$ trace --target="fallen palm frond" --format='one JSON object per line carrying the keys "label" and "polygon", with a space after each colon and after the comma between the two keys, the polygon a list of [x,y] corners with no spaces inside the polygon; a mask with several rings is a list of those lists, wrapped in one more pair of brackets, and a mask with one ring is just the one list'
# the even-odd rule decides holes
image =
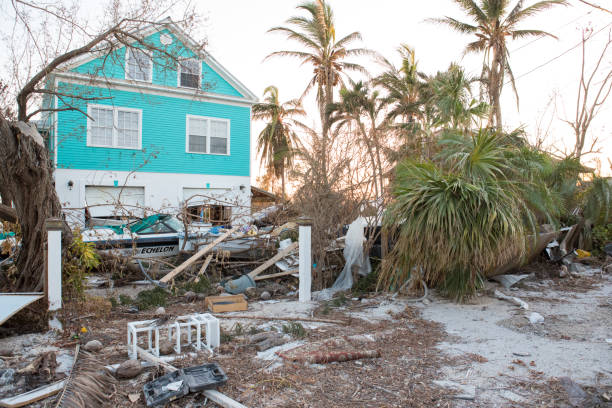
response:
{"label": "fallen palm frond", "polygon": [[55,408],[92,408],[101,407],[108,403],[110,394],[109,389],[114,386],[116,380],[103,364],[88,353],[84,352],[79,353],[79,346],[76,347],[75,354],[75,358],[73,368],[57,401]]}

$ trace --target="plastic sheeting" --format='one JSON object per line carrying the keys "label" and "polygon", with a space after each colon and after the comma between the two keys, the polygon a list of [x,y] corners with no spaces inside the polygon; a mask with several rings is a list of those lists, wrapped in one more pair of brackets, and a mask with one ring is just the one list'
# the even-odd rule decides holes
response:
{"label": "plastic sheeting", "polygon": [[331,298],[336,292],[351,289],[353,285],[353,270],[355,267],[360,275],[365,276],[371,273],[371,266],[368,254],[364,253],[363,246],[366,240],[364,230],[367,225],[366,221],[362,216],[351,223],[348,229],[345,240],[345,246],[343,254],[346,262],[342,271],[332,286],[319,292],[316,296],[317,300],[326,300]]}

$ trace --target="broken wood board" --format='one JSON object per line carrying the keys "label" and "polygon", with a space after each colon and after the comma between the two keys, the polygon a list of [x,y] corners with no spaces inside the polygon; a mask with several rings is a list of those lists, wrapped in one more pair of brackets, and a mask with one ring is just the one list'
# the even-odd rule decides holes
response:
{"label": "broken wood board", "polygon": [[205,272],[207,268],[213,257],[213,254],[209,254],[202,266],[200,270],[194,280],[195,283],[198,283],[200,279],[200,278]]}
{"label": "broken wood board", "polygon": [[12,397],[8,397],[0,400],[0,407],[11,408],[22,407],[51,396],[61,391],[64,387],[66,379],[44,386],[35,389]]}
{"label": "broken wood board", "polygon": [[254,279],[255,281],[280,277],[291,275],[295,274],[299,272],[299,269],[293,269],[291,270],[277,273],[266,275],[260,276],[256,276]]}
{"label": "broken wood board", "polygon": [[241,311],[245,311],[248,309],[248,305],[243,295],[231,295],[229,296],[210,296],[205,298],[205,304],[209,310],[210,310],[214,313],[225,312]]}
{"label": "broken wood board", "polygon": [[237,229],[236,227],[227,231],[221,235],[212,242],[192,256],[180,265],[174,269],[166,275],[160,279],[160,282],[166,283],[172,279],[177,275],[190,266],[221,242],[233,233]]}
{"label": "broken wood board", "polygon": [[248,274],[252,278],[254,278],[281,259],[285,257],[295,250],[298,246],[298,242],[294,242],[271,258],[255,269]]}

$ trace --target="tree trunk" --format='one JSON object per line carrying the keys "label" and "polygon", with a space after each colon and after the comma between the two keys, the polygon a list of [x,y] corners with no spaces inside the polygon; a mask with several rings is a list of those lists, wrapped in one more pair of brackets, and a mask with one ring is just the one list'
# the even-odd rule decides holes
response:
{"label": "tree trunk", "polygon": [[286,200],[285,189],[285,167],[283,162],[281,173],[282,194],[282,200],[283,204],[284,204]]}
{"label": "tree trunk", "polygon": [[503,76],[502,74],[504,69],[504,61],[500,51],[494,48],[493,55],[493,59],[489,73],[489,91],[490,103],[492,110],[491,115],[491,119],[495,118],[495,127],[499,130],[501,130],[502,124],[502,117],[500,100]]}
{"label": "tree trunk", "polygon": [[[53,168],[48,152],[41,138],[36,138],[37,134],[23,134],[23,124],[9,123],[0,113],[0,182],[5,188],[12,199],[21,231],[21,243],[15,263],[18,273],[13,282],[5,281],[0,283],[6,289],[18,291],[42,291],[44,281],[44,253],[47,239],[45,220],[51,217],[61,217],[61,206],[54,187]],[[65,223],[63,234],[63,248],[66,249],[72,239],[71,231]]]}

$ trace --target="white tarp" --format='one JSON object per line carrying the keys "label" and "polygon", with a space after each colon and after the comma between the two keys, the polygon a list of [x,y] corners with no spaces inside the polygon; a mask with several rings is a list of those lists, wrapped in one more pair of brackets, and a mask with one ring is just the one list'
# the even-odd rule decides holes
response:
{"label": "white tarp", "polygon": [[336,292],[350,289],[353,285],[353,268],[357,268],[357,272],[362,276],[368,275],[371,271],[371,266],[368,254],[364,253],[364,244],[366,240],[364,229],[368,225],[364,217],[360,217],[351,223],[348,229],[345,240],[344,257],[346,262],[342,271],[332,286],[319,292],[316,296],[317,300],[323,300],[330,299]]}

